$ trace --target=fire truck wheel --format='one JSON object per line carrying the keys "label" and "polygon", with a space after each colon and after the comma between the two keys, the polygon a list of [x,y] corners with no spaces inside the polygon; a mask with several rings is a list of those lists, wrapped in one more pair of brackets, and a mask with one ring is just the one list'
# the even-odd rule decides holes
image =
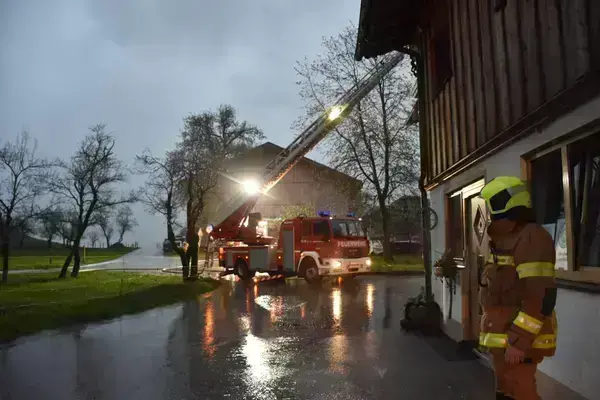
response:
{"label": "fire truck wheel", "polygon": [[252,276],[246,263],[244,260],[238,259],[235,265],[235,272],[238,277],[242,280],[249,280],[253,277]]}
{"label": "fire truck wheel", "polygon": [[302,262],[300,266],[300,270],[301,276],[303,276],[308,283],[314,283],[319,282],[320,278],[317,265],[313,259],[307,256]]}

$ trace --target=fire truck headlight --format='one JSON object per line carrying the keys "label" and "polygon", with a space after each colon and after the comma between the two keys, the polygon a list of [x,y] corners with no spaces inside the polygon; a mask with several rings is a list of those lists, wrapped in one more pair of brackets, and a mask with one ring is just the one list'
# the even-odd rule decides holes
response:
{"label": "fire truck headlight", "polygon": [[336,260],[332,262],[332,266],[335,268],[340,268],[342,265],[341,261],[338,261]]}
{"label": "fire truck headlight", "polygon": [[257,194],[260,190],[260,186],[258,182],[254,180],[247,180],[242,182],[242,187],[243,185],[244,190],[247,194],[252,195]]}
{"label": "fire truck headlight", "polygon": [[366,261],[366,265],[369,266],[373,265],[372,264],[372,263],[371,259],[367,259]]}

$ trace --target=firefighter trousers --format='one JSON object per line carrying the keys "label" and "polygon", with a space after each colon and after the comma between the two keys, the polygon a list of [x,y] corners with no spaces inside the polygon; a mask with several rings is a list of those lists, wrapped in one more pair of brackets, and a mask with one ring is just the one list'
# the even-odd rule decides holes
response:
{"label": "firefighter trousers", "polygon": [[542,400],[537,391],[535,376],[538,365],[544,358],[527,359],[526,362],[514,365],[505,363],[504,354],[493,354],[494,371],[496,379],[496,390],[509,398],[517,400]]}

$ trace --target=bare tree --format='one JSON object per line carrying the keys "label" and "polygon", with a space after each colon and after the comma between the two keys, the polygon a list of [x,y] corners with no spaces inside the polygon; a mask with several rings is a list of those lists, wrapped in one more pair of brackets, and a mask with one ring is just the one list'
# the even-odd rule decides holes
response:
{"label": "bare tree", "polygon": [[62,162],[61,166],[63,173],[57,178],[52,181],[51,188],[54,194],[61,197],[61,203],[73,214],[72,229],[72,248],[62,267],[59,277],[64,278],[73,259],[73,266],[71,276],[77,277],[80,267],[80,245],[87,228],[93,223],[92,217],[104,210],[135,201],[135,195],[131,193],[126,195],[117,193],[115,186],[126,181],[126,175],[124,165],[116,156],[114,151],[115,141],[113,137],[105,132],[105,124],[98,124],[90,128],[91,134],[86,136],[69,162]]}
{"label": "bare tree", "polygon": [[197,225],[205,206],[208,193],[216,188],[219,183],[219,176],[225,173],[226,161],[246,150],[256,143],[256,141],[264,138],[262,131],[245,121],[238,122],[235,109],[229,105],[221,105],[216,112],[206,111],[197,115],[190,115],[184,119],[184,129],[181,134],[181,139],[176,151],[180,154],[176,158],[180,163],[181,179],[179,188],[182,192],[185,203],[186,221],[186,240],[189,245],[187,251],[187,256],[183,265],[183,276],[188,277],[190,263],[192,268],[191,275],[197,276],[199,235]]}
{"label": "bare tree", "polygon": [[59,225],[58,232],[59,235],[62,239],[63,245],[70,247],[72,246],[74,239],[77,223],[77,212],[73,210],[69,210],[61,212],[61,221]]}
{"label": "bare tree", "polygon": [[141,155],[136,156],[137,169],[139,173],[147,175],[147,179],[141,193],[140,200],[146,207],[147,211],[154,215],[162,215],[165,219],[167,230],[167,236],[172,248],[179,256],[183,265],[186,265],[187,256],[184,250],[177,245],[175,230],[177,226],[177,217],[183,206],[183,200],[181,191],[179,189],[181,172],[179,168],[181,161],[177,159],[180,153],[174,152],[167,152],[164,158],[159,158],[152,155],[150,151],[146,149]]}
{"label": "bare tree", "polygon": [[56,236],[60,234],[61,225],[63,220],[63,212],[57,207],[52,207],[47,210],[40,215],[38,219],[39,225],[38,229],[41,236],[46,239],[48,248],[52,248],[52,241]]}
{"label": "bare tree", "polygon": [[34,216],[28,215],[17,215],[13,220],[13,225],[14,229],[18,234],[19,243],[18,245],[21,249],[24,247],[25,241],[28,237],[34,234],[36,230]]}
{"label": "bare tree", "polygon": [[111,240],[115,230],[112,220],[112,215],[109,209],[104,209],[97,213],[94,219],[96,225],[99,227],[106,242],[106,246],[108,249],[111,245]]}
{"label": "bare tree", "polygon": [[[409,63],[407,58],[394,70],[381,80],[375,89],[360,102],[346,120],[336,128],[334,132],[326,141],[328,159],[333,167],[364,181],[366,191],[373,194],[377,199],[383,222],[384,248],[386,259],[391,258],[388,206],[397,196],[410,194],[417,190],[419,158],[418,131],[407,123],[414,101],[412,94],[414,80],[408,67]],[[301,126],[311,120],[316,114],[321,113],[344,93],[356,85],[367,72],[381,67],[379,60],[374,59],[356,63],[354,57],[356,26],[349,26],[340,35],[323,40],[324,53],[311,62],[306,60],[298,64],[296,70],[299,76],[300,95],[306,102],[306,116],[296,123]]]}
{"label": "bare tree", "polygon": [[89,232],[88,237],[89,240],[92,248],[95,248],[100,239],[100,236],[97,230],[94,229]]}
{"label": "bare tree", "polygon": [[2,282],[6,284],[8,277],[8,269],[11,234],[17,226],[23,228],[40,213],[40,208],[36,205],[36,201],[44,191],[45,181],[48,177],[50,166],[48,162],[36,155],[37,143],[31,141],[28,132],[22,132],[14,142],[5,142],[0,149],[0,234],[3,259]]}
{"label": "bare tree", "polygon": [[118,209],[117,214],[115,220],[118,231],[119,236],[118,243],[123,243],[124,235],[128,232],[133,232],[133,229],[138,225],[137,221],[133,215],[133,211],[129,205],[123,205]]}

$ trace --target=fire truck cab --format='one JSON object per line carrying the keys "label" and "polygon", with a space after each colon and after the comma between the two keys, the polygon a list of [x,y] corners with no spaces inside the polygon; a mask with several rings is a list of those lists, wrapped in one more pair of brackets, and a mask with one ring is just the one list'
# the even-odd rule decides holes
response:
{"label": "fire truck cab", "polygon": [[255,272],[265,272],[290,276],[296,275],[304,278],[311,283],[317,281],[323,277],[353,275],[371,271],[371,261],[369,257],[369,243],[360,219],[351,214],[344,217],[338,217],[326,212],[320,212],[316,218],[303,215],[282,221],[277,242],[267,245],[235,245],[223,247],[219,250],[220,265],[235,273],[242,279],[251,279]]}

